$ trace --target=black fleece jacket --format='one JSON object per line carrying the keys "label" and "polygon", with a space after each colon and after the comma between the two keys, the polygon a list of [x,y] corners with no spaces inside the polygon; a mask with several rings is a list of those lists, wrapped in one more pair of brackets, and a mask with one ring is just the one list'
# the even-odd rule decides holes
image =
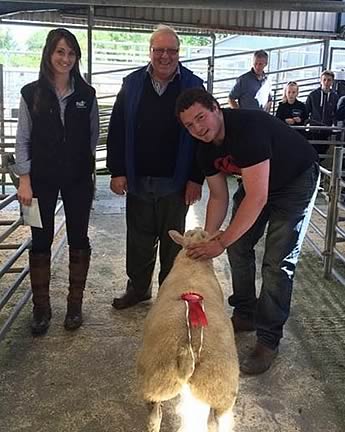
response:
{"label": "black fleece jacket", "polygon": [[336,92],[332,90],[326,94],[321,88],[319,88],[312,91],[309,95],[306,101],[306,106],[308,117],[316,123],[322,125],[331,126],[334,122],[336,118],[336,114],[337,104],[339,98]]}

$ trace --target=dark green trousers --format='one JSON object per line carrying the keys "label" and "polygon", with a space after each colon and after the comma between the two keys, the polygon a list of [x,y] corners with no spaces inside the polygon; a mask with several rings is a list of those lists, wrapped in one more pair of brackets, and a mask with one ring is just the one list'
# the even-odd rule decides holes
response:
{"label": "dark green trousers", "polygon": [[154,195],[145,194],[145,199],[130,193],[127,195],[126,210],[127,232],[126,267],[129,280],[127,288],[135,291],[135,293],[139,298],[151,294],[152,282],[152,278],[156,261],[158,246],[159,250],[160,269],[159,274],[159,284],[160,286],[171,269],[175,258],[180,249],[180,245],[174,244],[167,231],[173,229],[183,233],[185,229],[185,220],[188,208],[184,201],[184,194],[180,193],[171,193],[162,197],[158,197]]}

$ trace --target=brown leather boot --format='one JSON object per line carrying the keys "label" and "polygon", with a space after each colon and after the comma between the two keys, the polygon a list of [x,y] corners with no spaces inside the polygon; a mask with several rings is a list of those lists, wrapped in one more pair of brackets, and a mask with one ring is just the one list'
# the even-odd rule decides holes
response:
{"label": "brown leather boot", "polygon": [[67,311],[64,322],[64,326],[66,330],[74,330],[80,327],[82,323],[82,306],[83,292],[84,290],[90,262],[91,249],[70,249],[69,254],[70,259],[69,264],[69,293],[67,299]]}
{"label": "brown leather boot", "polygon": [[267,346],[257,341],[254,349],[244,361],[240,364],[240,370],[245,373],[253,375],[260,374],[264,372],[269,369],[273,361],[278,354],[278,347],[274,348],[270,348]]}
{"label": "brown leather boot", "polygon": [[253,319],[244,318],[237,313],[234,313],[231,318],[232,323],[234,331],[234,333],[255,331],[256,327]]}
{"label": "brown leather boot", "polygon": [[49,292],[50,274],[50,268],[51,254],[36,254],[29,250],[29,263],[32,292],[33,310],[33,318],[31,324],[31,331],[34,336],[42,335],[45,334],[49,327],[51,318],[51,312]]}

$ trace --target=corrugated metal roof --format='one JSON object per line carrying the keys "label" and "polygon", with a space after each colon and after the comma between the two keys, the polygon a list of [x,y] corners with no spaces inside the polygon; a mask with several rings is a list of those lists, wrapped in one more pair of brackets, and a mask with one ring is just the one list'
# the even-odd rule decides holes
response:
{"label": "corrugated metal roof", "polygon": [[236,31],[240,29],[243,31],[250,31],[279,30],[296,32],[299,31],[336,33],[337,27],[337,14],[333,13],[309,12],[280,11],[216,10],[208,9],[210,10],[191,9],[147,8],[129,7],[125,8],[95,7],[95,17],[132,22],[167,22],[173,24],[177,24],[195,28],[196,27],[210,30],[225,31]]}
{"label": "corrugated metal roof", "polygon": [[[73,7],[73,5],[60,5],[53,3],[48,3],[50,2],[45,3],[25,2],[12,2],[0,1],[0,16],[4,16],[8,14],[11,14],[23,11],[31,11],[50,10],[54,10],[52,9],[58,10],[69,9]],[[79,4],[76,8],[80,8]],[[68,0],[66,3],[68,4]]]}
{"label": "corrugated metal roof", "polygon": [[[201,31],[206,32],[211,31],[235,33],[264,34],[316,37],[324,35],[328,37],[337,37],[339,14],[332,12],[293,11],[271,10],[248,10],[214,9],[163,7],[134,7],[94,6],[95,26],[108,26],[134,29],[143,28],[151,29],[153,25],[163,22],[173,25],[179,29],[183,28],[187,31]],[[71,24],[87,24],[86,18],[88,7],[76,7],[74,2],[63,5],[21,2],[22,3],[8,2],[0,2],[0,13],[15,7],[24,10],[55,8],[55,11],[42,12],[25,12],[7,16],[7,19],[14,20]]]}
{"label": "corrugated metal roof", "polygon": [[[345,12],[345,4],[343,0],[259,0],[172,0],[105,0],[75,0],[50,0],[49,2],[57,7],[62,8],[69,5],[74,6],[90,6],[129,7],[149,8],[151,7],[165,9],[183,9],[185,8],[206,10],[210,9],[219,10],[259,10],[268,10],[277,11],[281,10],[288,11],[332,12],[337,13]],[[49,3],[44,0],[37,0],[34,2],[27,0],[14,0],[10,1],[1,1],[0,6],[1,10],[1,3],[7,7],[12,4],[14,9],[18,5],[17,10],[23,9],[23,5],[28,5],[42,4],[49,7]]]}

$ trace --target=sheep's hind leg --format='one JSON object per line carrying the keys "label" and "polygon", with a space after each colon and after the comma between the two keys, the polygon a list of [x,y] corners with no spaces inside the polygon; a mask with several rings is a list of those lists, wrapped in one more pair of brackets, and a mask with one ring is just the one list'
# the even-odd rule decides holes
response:
{"label": "sheep's hind leg", "polygon": [[217,432],[233,432],[234,422],[233,410],[231,409],[227,411],[226,411],[221,414],[217,413],[217,411],[215,411],[215,417],[217,425]]}
{"label": "sheep's hind leg", "polygon": [[149,410],[149,414],[147,424],[147,432],[159,432],[160,430],[162,415],[161,403],[159,402],[147,402],[147,406]]}

